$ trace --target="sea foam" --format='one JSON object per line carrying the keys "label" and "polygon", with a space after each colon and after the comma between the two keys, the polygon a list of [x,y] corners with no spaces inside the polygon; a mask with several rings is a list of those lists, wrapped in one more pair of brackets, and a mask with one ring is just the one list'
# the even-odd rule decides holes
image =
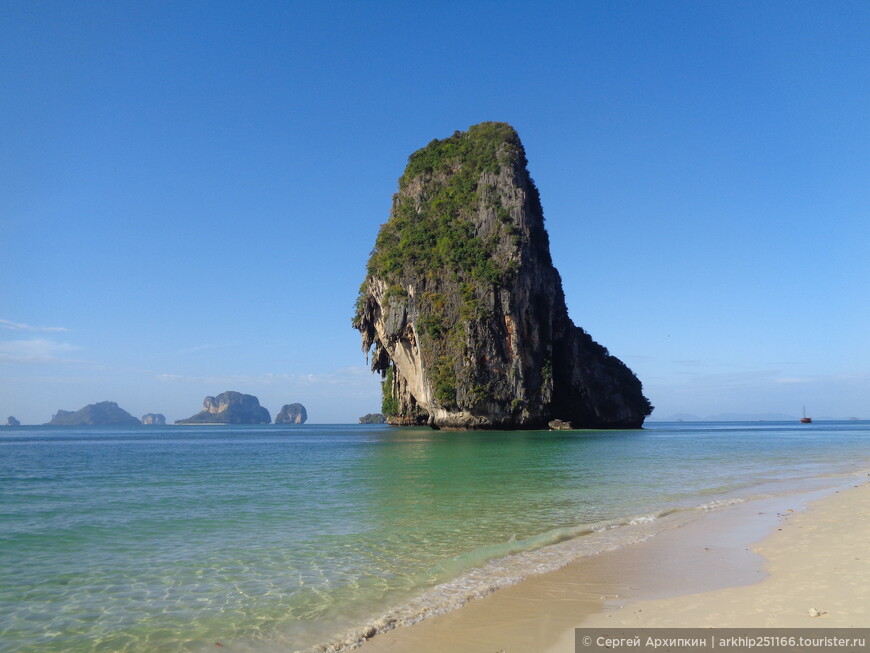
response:
{"label": "sea foam", "polygon": [[[520,541],[510,540],[502,546],[511,552],[487,559],[480,565],[461,574],[454,579],[434,586],[359,627],[347,631],[328,641],[306,649],[303,653],[338,653],[358,647],[376,635],[452,611],[470,602],[534,576],[556,571],[582,558],[600,554],[643,542],[668,529],[680,526],[700,517],[703,513],[742,503],[746,499],[736,498],[710,502],[688,508],[670,509],[657,513],[650,513],[557,529]],[[483,559],[487,552],[481,551],[475,554]],[[473,557],[469,555],[462,557],[467,564]],[[489,553],[495,552],[499,547],[488,547]]]}

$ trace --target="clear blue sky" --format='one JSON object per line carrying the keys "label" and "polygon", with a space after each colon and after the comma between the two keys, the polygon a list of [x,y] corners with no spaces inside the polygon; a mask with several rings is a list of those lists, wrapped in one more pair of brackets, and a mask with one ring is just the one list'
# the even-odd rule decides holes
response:
{"label": "clear blue sky", "polygon": [[350,319],[366,260],[410,152],[485,119],[509,122],[519,131],[539,190],[571,317],[637,372],[660,418],[679,413],[778,413],[870,418],[870,4],[864,1],[508,2],[56,2],[5,0],[0,11],[0,424],[11,414],[25,423],[46,423],[55,411],[111,399],[135,415],[161,411],[172,421],[199,411],[203,397],[231,389],[256,394],[273,415],[287,402],[305,403],[312,423],[349,422],[380,407],[378,378],[370,374]]}

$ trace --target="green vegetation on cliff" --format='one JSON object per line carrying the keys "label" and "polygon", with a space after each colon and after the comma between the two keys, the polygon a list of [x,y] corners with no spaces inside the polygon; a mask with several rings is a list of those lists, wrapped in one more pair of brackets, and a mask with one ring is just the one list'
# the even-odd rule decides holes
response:
{"label": "green vegetation on cliff", "polygon": [[384,376],[382,383],[382,414],[387,417],[391,417],[396,416],[399,412],[399,405],[393,389],[394,379],[394,367],[391,365],[383,372]]}
{"label": "green vegetation on cliff", "polygon": [[361,332],[364,351],[371,356],[372,368],[384,376],[382,412],[390,423],[455,428],[540,428],[555,418],[589,428],[623,428],[640,426],[651,408],[635,375],[569,319],[560,277],[552,262],[539,194],[529,174],[524,150],[516,132],[507,124],[489,122],[432,142],[410,156],[393,201],[389,220],[381,226],[367,266],[367,274],[360,290],[352,325]]}
{"label": "green vegetation on cliff", "polygon": [[[512,127],[504,123],[489,122],[471,127],[467,132],[458,132],[446,139],[433,141],[412,155],[399,182],[399,193],[395,196],[391,220],[382,226],[368,265],[369,274],[380,278],[397,280],[409,275],[430,277],[448,272],[477,280],[498,283],[508,269],[493,260],[495,237],[486,242],[476,237],[475,226],[469,214],[477,210],[481,199],[480,179],[483,173],[498,174],[502,166],[510,168],[521,154],[518,137]],[[426,183],[427,189],[424,197],[417,198],[407,192],[410,186],[420,182]],[[505,207],[495,205],[494,209],[506,225],[510,222]]]}
{"label": "green vegetation on cliff", "polygon": [[[457,387],[463,382],[456,364],[464,357],[465,330],[469,321],[487,317],[482,297],[506,281],[516,270],[515,256],[497,252],[499,241],[507,236],[517,249],[522,241],[507,208],[500,203],[496,178],[502,170],[511,171],[518,163],[525,166],[525,156],[515,130],[505,123],[487,122],[472,127],[466,132],[456,132],[447,139],[437,140],[411,155],[394,199],[390,220],[381,227],[367,267],[368,278],[377,278],[388,283],[385,300],[406,301],[406,286],[430,286],[417,303],[418,330],[424,361],[431,371],[436,399],[445,407],[457,407]],[[384,415],[395,415],[398,408],[389,383],[384,386]],[[361,286],[354,323],[358,329],[369,288],[367,279]],[[479,234],[481,213],[492,213],[493,228],[484,238]],[[379,371],[389,374],[386,366]]]}

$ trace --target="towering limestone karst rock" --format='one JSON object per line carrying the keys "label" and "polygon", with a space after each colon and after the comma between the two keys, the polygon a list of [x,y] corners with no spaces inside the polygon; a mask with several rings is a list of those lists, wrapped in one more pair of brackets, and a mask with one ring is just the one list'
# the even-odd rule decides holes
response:
{"label": "towering limestone karst rock", "polygon": [[254,396],[234,391],[227,391],[215,396],[206,396],[203,402],[203,411],[184,420],[177,420],[175,424],[267,424],[271,423],[271,417],[267,409],[260,406],[258,398]]}
{"label": "towering limestone karst rock", "polygon": [[304,406],[298,403],[284,405],[274,420],[275,424],[304,424],[307,420],[307,412]]}
{"label": "towering limestone karst rock", "polygon": [[75,412],[63,410],[57,411],[48,425],[61,425],[68,426],[75,425],[106,426],[141,425],[140,420],[118,406],[117,402],[104,401],[94,404],[90,404]]}
{"label": "towering limestone karst rock", "polygon": [[144,425],[166,425],[166,419],[164,415],[160,413],[147,413],[140,419]]}
{"label": "towering limestone karst rock", "polygon": [[372,369],[384,375],[383,411],[391,424],[426,424],[438,428],[545,428],[554,418],[568,422],[575,428],[639,428],[652,409],[634,373],[569,319],[559,274],[552,264],[539,194],[527,170],[524,149],[515,130],[507,124],[487,122],[432,143],[411,155],[393,200],[389,221],[380,228],[360,291],[353,326],[362,333],[363,350],[372,356]]}

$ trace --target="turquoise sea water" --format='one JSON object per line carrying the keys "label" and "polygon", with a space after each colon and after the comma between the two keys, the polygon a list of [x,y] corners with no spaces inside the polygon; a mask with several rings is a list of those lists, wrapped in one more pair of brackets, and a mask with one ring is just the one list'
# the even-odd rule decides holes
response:
{"label": "turquoise sea water", "polygon": [[854,475],[870,470],[870,422],[831,422],[808,425],[771,423],[651,423],[644,431],[508,432],[458,433],[370,426],[232,426],[105,428],[11,427],[0,429],[0,651],[213,651],[217,642],[230,651],[308,650],[327,642],[354,643],[365,627],[384,629],[442,611],[531,574],[561,566],[574,558],[649,536],[672,515],[688,515],[724,504],[806,487],[854,483]]}

